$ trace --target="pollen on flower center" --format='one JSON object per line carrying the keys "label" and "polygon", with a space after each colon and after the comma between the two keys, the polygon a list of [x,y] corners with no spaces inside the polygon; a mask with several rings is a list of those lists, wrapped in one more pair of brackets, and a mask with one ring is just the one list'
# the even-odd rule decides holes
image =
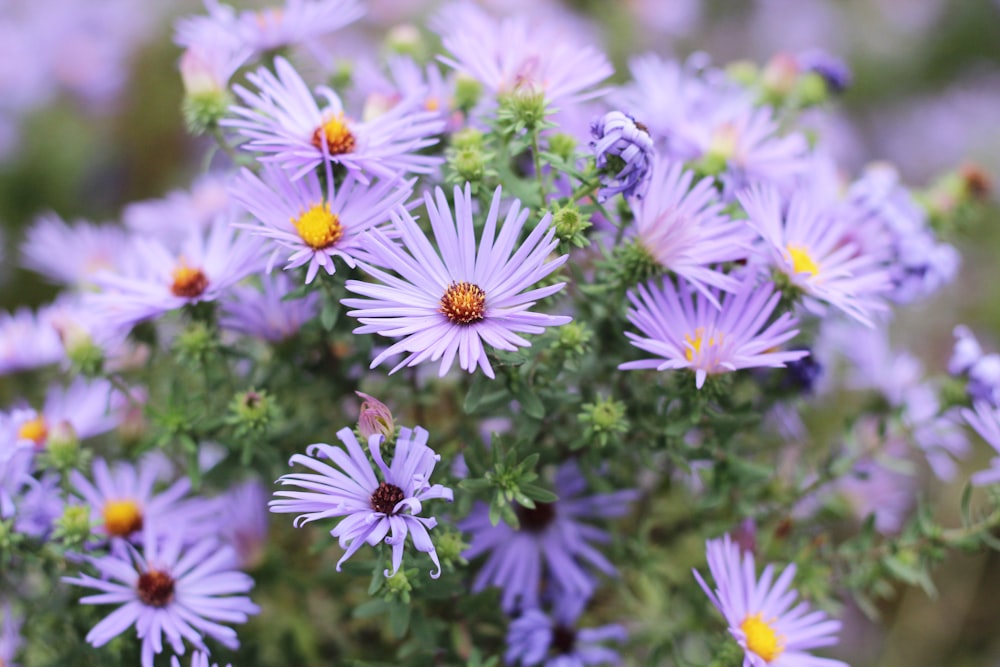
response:
{"label": "pollen on flower center", "polygon": [[769,663],[778,657],[784,651],[784,637],[778,635],[772,626],[762,618],[762,612],[748,617],[741,623],[740,627],[746,638],[747,648]]}
{"label": "pollen on flower center", "polygon": [[151,569],[149,571],[141,573],[137,582],[138,597],[144,604],[155,607],[163,607],[169,604],[174,598],[175,581],[167,572]]}
{"label": "pollen on flower center", "polygon": [[685,340],[690,347],[685,350],[685,356],[688,361],[693,361],[695,355],[701,353],[703,345],[710,347],[722,344],[723,338],[723,334],[719,333],[705,338],[705,327],[699,327],[695,329],[693,338],[690,334],[685,334]]}
{"label": "pollen on flower center", "polygon": [[42,446],[45,442],[48,436],[48,429],[47,424],[42,415],[39,415],[34,418],[26,421],[19,427],[17,435],[19,439],[29,440],[33,442],[38,446]]}
{"label": "pollen on flower center", "polygon": [[400,487],[383,481],[371,496],[370,503],[373,510],[388,515],[394,514],[395,507],[400,501],[404,499],[404,493]]}
{"label": "pollen on flower center", "polygon": [[536,533],[541,532],[551,524],[555,519],[556,515],[556,508],[555,503],[546,503],[536,502],[534,510],[520,505],[515,505],[514,509],[520,525],[520,529],[523,530]]}
{"label": "pollen on flower center", "polygon": [[465,325],[475,323],[484,319],[486,295],[483,289],[477,285],[463,281],[451,283],[441,298],[439,311],[447,317],[452,323]]}
{"label": "pollen on flower center", "polygon": [[788,244],[787,250],[791,258],[794,273],[807,273],[812,276],[818,275],[820,269],[818,264],[814,260],[805,246],[800,245]]}
{"label": "pollen on flower center", "polygon": [[329,203],[314,205],[298,217],[291,220],[301,239],[310,247],[316,250],[326,249],[338,242],[343,235],[343,227],[337,214],[330,211]]}
{"label": "pollen on flower center", "polygon": [[329,118],[314,131],[311,142],[314,147],[321,150],[324,142],[330,155],[339,155],[352,152],[355,148],[356,141],[348,126],[343,113]]}
{"label": "pollen on flower center", "polygon": [[187,298],[194,298],[203,294],[207,287],[209,282],[207,277],[201,269],[190,267],[182,261],[172,272],[173,281],[170,290],[175,296]]}
{"label": "pollen on flower center", "polygon": [[110,500],[105,503],[102,512],[107,533],[112,536],[119,537],[126,537],[141,529],[143,525],[143,515],[138,503],[130,499]]}

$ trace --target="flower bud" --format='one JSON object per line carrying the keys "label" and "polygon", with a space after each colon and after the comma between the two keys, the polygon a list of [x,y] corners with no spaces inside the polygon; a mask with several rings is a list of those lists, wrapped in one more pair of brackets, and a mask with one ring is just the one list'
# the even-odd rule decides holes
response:
{"label": "flower bud", "polygon": [[246,391],[237,392],[230,404],[230,414],[226,421],[242,433],[255,432],[259,433],[266,431],[278,417],[276,403],[262,390],[251,389]]}
{"label": "flower bud", "polygon": [[64,420],[50,428],[46,445],[46,458],[49,465],[57,470],[66,471],[80,467],[83,452],[80,447],[80,441],[72,424]]}
{"label": "flower bud", "polygon": [[424,59],[427,50],[427,46],[418,28],[411,24],[403,24],[390,29],[386,35],[385,44],[389,51],[395,54],[408,56],[418,61]]}
{"label": "flower bud", "polygon": [[387,441],[392,439],[395,431],[394,420],[390,410],[379,400],[367,394],[360,392],[354,392],[363,399],[360,410],[358,424],[358,430],[365,440],[374,435],[381,435]]}
{"label": "flower bud", "polygon": [[71,548],[84,544],[90,538],[91,530],[90,509],[84,505],[66,505],[61,516],[56,519],[53,537],[63,542],[66,547]]}
{"label": "flower bud", "polygon": [[456,78],[455,82],[454,97],[454,104],[457,109],[467,113],[477,104],[482,94],[482,84],[475,79],[465,74],[460,73]]}

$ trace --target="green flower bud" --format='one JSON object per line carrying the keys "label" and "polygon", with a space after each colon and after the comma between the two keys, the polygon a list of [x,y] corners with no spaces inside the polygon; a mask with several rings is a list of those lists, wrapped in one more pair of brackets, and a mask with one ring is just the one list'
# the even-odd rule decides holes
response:
{"label": "green flower bud", "polygon": [[574,320],[558,328],[558,340],[556,344],[557,348],[568,354],[579,356],[583,356],[586,352],[592,337],[592,332],[586,325],[578,321]]}
{"label": "green flower bud", "polygon": [[620,287],[630,287],[645,281],[659,274],[662,269],[648,250],[637,239],[615,248],[613,257],[616,263],[614,270],[616,281]]}
{"label": "green flower bud", "polygon": [[252,389],[242,392],[237,392],[230,403],[229,415],[226,422],[233,426],[241,433],[262,433],[267,431],[279,416],[278,407],[265,391]]}
{"label": "green flower bud", "polygon": [[49,430],[45,451],[46,464],[60,471],[67,471],[79,468],[85,462],[86,452],[80,448],[80,441],[71,423],[67,421],[61,421]]}
{"label": "green flower bud", "polygon": [[469,547],[468,543],[464,542],[462,535],[459,531],[449,528],[445,528],[437,531],[435,538],[435,546],[439,559],[443,566],[451,566],[456,563],[460,565],[466,565],[468,561],[460,555]]}
{"label": "green flower bud", "polygon": [[89,507],[82,505],[66,505],[61,516],[57,518],[54,524],[54,530],[53,537],[62,542],[68,548],[76,547],[83,544],[90,538],[91,530],[90,512]]}
{"label": "green flower bud", "polygon": [[342,90],[351,86],[353,81],[354,68],[353,61],[346,59],[338,59],[333,70],[330,74],[327,80],[329,86],[335,90]]}
{"label": "green flower bud", "polygon": [[174,350],[179,361],[200,367],[216,353],[219,347],[219,342],[215,330],[203,322],[195,321],[179,334],[174,343]]}
{"label": "green flower bud", "polygon": [[385,589],[387,598],[396,598],[407,604],[410,602],[410,593],[413,589],[413,586],[409,579],[409,576],[415,574],[415,570],[406,571],[401,567],[395,574],[385,579]]}
{"label": "green flower bud", "polygon": [[726,68],[726,72],[731,79],[745,86],[750,87],[757,85],[760,74],[757,64],[752,61],[746,60],[741,60],[730,63]]}
{"label": "green flower bud", "polygon": [[482,94],[482,86],[480,82],[473,78],[465,74],[459,74],[456,78],[455,82],[454,97],[454,103],[456,108],[467,113],[477,104]]}
{"label": "green flower bud", "polygon": [[232,96],[226,91],[217,91],[185,96],[182,103],[182,114],[188,131],[195,135],[200,135],[215,128],[220,120],[224,117],[233,101]]}
{"label": "green flower bud", "polygon": [[451,138],[451,147],[457,150],[470,149],[483,149],[485,144],[484,141],[484,134],[480,131],[473,128],[465,128],[455,133]]}
{"label": "green flower bud", "polygon": [[427,50],[427,46],[419,29],[411,24],[401,24],[389,30],[386,36],[385,43],[386,47],[391,53],[408,56],[417,61],[424,60]]}
{"label": "green flower bud", "polygon": [[470,147],[457,150],[449,156],[449,165],[454,171],[458,178],[459,182],[467,181],[475,183],[482,180],[486,171],[486,158],[484,153],[480,149]]}
{"label": "green flower bud", "polygon": [[552,221],[558,240],[580,246],[582,241],[585,246],[586,238],[581,234],[592,225],[584,218],[576,204],[570,203],[555,210],[552,217]]}
{"label": "green flower bud", "polygon": [[576,139],[570,134],[558,132],[550,136],[548,140],[548,150],[566,161],[571,161],[574,156],[577,144]]}
{"label": "green flower bud", "polygon": [[626,407],[624,403],[610,398],[605,399],[598,396],[597,402],[584,404],[581,412],[578,416],[580,423],[584,425],[584,442],[574,443],[574,447],[579,448],[586,444],[592,444],[604,448],[614,436],[626,433],[629,428],[629,421],[625,415]]}
{"label": "green flower bud", "polygon": [[529,89],[519,89],[513,92],[501,95],[497,112],[497,119],[500,130],[505,134],[515,134],[522,130],[533,131],[542,127],[546,116],[549,112],[543,92]]}
{"label": "green flower bud", "polygon": [[830,90],[826,81],[820,74],[813,72],[808,72],[798,80],[794,93],[801,107],[805,107],[816,106],[824,103],[829,100],[830,94]]}

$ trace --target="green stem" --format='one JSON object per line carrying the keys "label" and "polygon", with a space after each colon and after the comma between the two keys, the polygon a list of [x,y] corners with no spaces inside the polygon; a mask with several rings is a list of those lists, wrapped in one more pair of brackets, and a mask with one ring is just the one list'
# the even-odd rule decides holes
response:
{"label": "green stem", "polygon": [[532,151],[535,174],[539,187],[539,206],[541,207],[545,205],[546,192],[547,190],[545,181],[542,170],[539,140],[539,131],[535,128],[531,133]]}

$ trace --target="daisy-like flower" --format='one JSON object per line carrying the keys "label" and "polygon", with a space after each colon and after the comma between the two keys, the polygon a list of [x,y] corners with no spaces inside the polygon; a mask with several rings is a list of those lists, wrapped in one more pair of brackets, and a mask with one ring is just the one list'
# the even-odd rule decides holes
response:
{"label": "daisy-like flower", "polygon": [[640,331],[642,335],[626,332],[633,345],[658,357],[622,363],[619,369],[689,369],[695,373],[696,386],[700,389],[709,375],[757,367],[781,367],[808,354],[806,350],[782,351],[776,349],[798,334],[796,317],[787,312],[767,324],[781,297],[770,284],[756,286],[754,277],[749,274],[735,292],[722,297],[720,307],[715,306],[703,292],[695,293],[683,279],[678,290],[669,279],[664,279],[659,287],[653,282],[629,291],[628,296],[632,306],[627,314],[629,319]]}
{"label": "daisy-like flower", "polygon": [[616,572],[614,565],[590,543],[609,541],[608,533],[584,522],[584,519],[620,517],[627,512],[629,503],[638,496],[631,490],[585,496],[586,481],[573,462],[561,465],[556,474],[553,486],[560,499],[553,503],[537,503],[534,509],[515,506],[519,527],[515,529],[503,522],[494,526],[490,520],[488,507],[479,501],[467,517],[458,524],[460,529],[472,534],[470,546],[462,555],[469,560],[485,554],[489,554],[474,580],[473,591],[478,592],[491,585],[502,588],[501,605],[505,612],[538,608],[543,587],[558,595],[572,595],[588,598],[596,587],[595,578],[588,572],[587,565],[612,577]]}
{"label": "daisy-like flower", "polygon": [[736,290],[740,282],[710,265],[745,259],[751,251],[755,234],[741,222],[732,221],[722,214],[723,206],[711,178],[705,178],[694,184],[693,172],[684,170],[681,162],[658,159],[653,162],[647,196],[630,201],[636,222],[638,241],[659,265],[685,279],[715,303],[716,299],[706,286],[731,291]]}
{"label": "daisy-like flower", "polygon": [[269,272],[280,256],[285,262],[284,270],[288,270],[308,264],[305,283],[311,283],[321,267],[331,276],[335,271],[333,257],[340,257],[350,268],[355,266],[354,255],[361,246],[362,235],[367,229],[389,220],[389,212],[406,201],[412,193],[413,181],[396,181],[386,180],[368,185],[361,184],[350,173],[339,187],[335,187],[331,164],[325,164],[325,189],[317,173],[311,172],[293,181],[282,168],[266,164],[263,180],[245,168],[232,189],[233,198],[258,220],[259,224],[241,224],[237,226],[274,241],[276,245],[266,268]]}
{"label": "daisy-like flower", "polygon": [[[446,375],[457,355],[461,368],[471,373],[478,365],[489,378],[495,377],[483,344],[507,351],[531,345],[520,333],[542,334],[545,327],[569,323],[570,317],[547,315],[530,311],[536,300],[558,292],[565,283],[527,289],[559,268],[569,256],[548,260],[557,243],[547,213],[521,244],[516,246],[529,212],[521,209],[519,200],[513,201],[497,234],[501,189],[495,191],[478,246],[475,237],[470,185],[463,190],[456,185],[454,193],[455,207],[454,218],[443,191],[438,187],[433,197],[429,191],[423,195],[438,249],[433,247],[411,215],[405,210],[393,211],[392,217],[403,244],[401,248],[376,228],[367,249],[370,258],[357,264],[383,284],[347,280],[347,289],[368,299],[351,298],[341,301],[362,324],[354,333],[374,333],[401,339],[375,357],[372,368],[398,353],[410,353],[393,370],[427,361],[441,360],[439,375]],[[379,267],[392,268],[397,277]]]}
{"label": "daisy-like flower", "polygon": [[284,298],[296,288],[290,277],[283,273],[260,276],[261,287],[248,286],[236,286],[222,303],[219,324],[223,328],[263,339],[273,343],[279,343],[294,336],[304,324],[318,315],[320,310],[320,294],[316,291],[300,298],[288,299]]}
{"label": "daisy-like flower", "polygon": [[713,592],[698,572],[694,570],[694,576],[711,601],[725,617],[731,634],[745,651],[743,667],[850,667],[842,661],[816,657],[807,652],[816,648],[834,645],[841,626],[840,622],[829,618],[824,611],[811,611],[806,601],[792,606],[799,594],[790,587],[796,571],[794,564],[788,566],[775,581],[773,565],[767,565],[759,579],[756,578],[754,558],[751,553],[744,553],[727,535],[720,539],[708,540],[706,544],[707,561],[717,589]]}
{"label": "daisy-like flower", "polygon": [[381,451],[382,435],[369,436],[368,445],[371,456],[381,473],[381,482],[376,476],[364,452],[350,428],[343,428],[336,434],[347,450],[322,443],[309,446],[306,455],[296,454],[290,460],[290,465],[298,463],[311,469],[315,473],[295,473],[283,476],[278,480],[281,484],[300,487],[306,491],[275,491],[276,498],[269,503],[272,512],[301,514],[294,520],[297,527],[312,521],[334,517],[345,517],[331,532],[345,550],[337,565],[337,569],[366,543],[373,546],[382,541],[392,546],[392,569],[383,571],[388,578],[394,575],[401,565],[406,537],[410,536],[417,550],[428,554],[437,569],[430,574],[435,579],[441,572],[439,561],[428,531],[437,525],[436,518],[419,516],[425,501],[433,499],[453,500],[453,491],[439,484],[430,485],[429,479],[439,458],[427,444],[428,432],[421,428],[400,428],[391,467],[384,463]]}
{"label": "daisy-like flower", "polygon": [[[115,268],[127,245],[127,235],[124,229],[110,225],[97,225],[84,221],[77,221],[71,226],[54,214],[47,214],[37,219],[27,232],[25,240],[21,247],[24,265],[58,284],[74,287],[87,286],[98,271]],[[52,252],[58,248],[73,248],[73,253],[62,253]]]}
{"label": "daisy-like flower", "polygon": [[110,326],[126,327],[193,303],[217,300],[234,284],[261,268],[259,239],[236,231],[225,217],[219,217],[205,230],[194,228],[189,229],[179,252],[174,252],[156,238],[135,238],[132,243],[129,265],[116,273],[100,273],[95,279],[102,291],[88,296],[89,302],[107,318]]}
{"label": "daisy-like flower", "polygon": [[806,194],[793,195],[785,213],[777,190],[771,187],[757,187],[742,192],[737,196],[749,218],[749,225],[763,237],[771,266],[782,272],[807,295],[806,306],[818,314],[823,314],[822,302],[841,310],[863,324],[873,327],[872,316],[886,308],[880,297],[890,288],[889,274],[880,267],[875,257],[861,252],[853,243],[845,242],[847,231],[842,221],[829,210],[821,208]]}
{"label": "daisy-like flower", "polygon": [[138,467],[123,461],[115,462],[113,469],[101,458],[95,459],[92,468],[93,483],[77,470],[71,471],[70,480],[76,492],[90,507],[95,532],[109,538],[134,539],[140,537],[140,531],[152,528],[156,532],[162,532],[179,523],[193,524],[208,515],[213,509],[208,502],[195,499],[184,500],[191,487],[189,479],[183,477],[161,492],[154,492],[157,481],[169,474],[165,460],[148,455],[139,461]]}
{"label": "daisy-like flower", "polygon": [[974,406],[975,410],[963,409],[962,416],[999,455],[993,458],[988,469],[973,474],[971,478],[972,483],[978,485],[984,485],[1000,483],[1000,410],[985,402],[976,402]]}
{"label": "daisy-like flower", "polygon": [[268,532],[268,514],[267,509],[268,491],[258,479],[249,479],[234,486],[221,497],[221,511],[218,521],[218,530],[222,539],[233,547],[239,558],[241,568],[250,570],[263,561]]}
{"label": "daisy-like flower", "polygon": [[37,479],[33,476],[26,476],[26,487],[18,501],[14,528],[16,532],[40,539],[45,539],[52,529],[54,522],[62,513],[64,508],[63,495],[60,488],[61,476],[51,470]]}
{"label": "daisy-like flower", "polygon": [[430,173],[443,159],[419,154],[420,150],[437,143],[436,135],[442,131],[444,122],[437,113],[421,110],[424,101],[416,96],[401,100],[392,109],[368,122],[363,122],[346,115],[340,99],[333,90],[325,86],[316,87],[316,93],[324,102],[322,108],[293,67],[284,58],[276,58],[274,65],[275,73],[264,67],[246,77],[259,90],[255,93],[239,85],[233,89],[246,106],[233,106],[230,111],[237,117],[222,120],[220,124],[234,128],[248,140],[241,148],[268,154],[261,161],[273,161],[293,173],[293,178],[300,178],[325,162],[340,163],[361,182],[367,184],[371,175],[392,180],[405,173]]}
{"label": "daisy-like flower", "polygon": [[550,616],[539,609],[528,609],[511,622],[508,630],[505,662],[509,665],[519,664],[523,667],[533,667],[540,664],[546,667],[583,667],[593,665],[612,665],[621,662],[617,651],[602,644],[609,641],[622,642],[627,639],[627,632],[623,626],[615,624],[592,628],[577,629],[575,625],[584,608],[586,599],[576,596],[564,595],[558,598]]}
{"label": "daisy-like flower", "polygon": [[30,482],[34,459],[34,448],[15,439],[16,428],[12,425],[10,416],[0,412],[0,519],[6,519],[14,516],[17,509],[16,499],[20,496],[22,489]]}
{"label": "daisy-like flower", "polygon": [[143,531],[142,552],[131,548],[105,557],[84,557],[99,573],[100,577],[86,575],[64,578],[65,582],[99,591],[80,600],[81,604],[117,604],[122,605],[91,629],[86,638],[93,647],[100,647],[133,625],[141,642],[142,667],[153,667],[155,655],[162,652],[164,636],[176,654],[184,655],[185,639],[197,648],[207,652],[203,639],[205,634],[232,650],[240,645],[235,631],[218,622],[241,623],[260,610],[245,594],[253,588],[253,579],[236,570],[237,559],[232,549],[208,537],[185,549],[182,538],[182,525],[159,537],[149,530]]}
{"label": "daisy-like flower", "polygon": [[642,197],[646,190],[654,148],[653,141],[647,128],[629,115],[620,111],[611,111],[592,123],[591,132],[593,139],[591,143],[596,159],[596,165],[599,170],[609,169],[615,175],[604,184],[598,194],[599,199],[603,200],[620,193],[625,197]]}
{"label": "daisy-like flower", "polygon": [[451,57],[440,57],[441,61],[461,72],[465,72],[498,96],[512,93],[543,94],[546,103],[553,106],[570,106],[579,101],[596,98],[607,91],[592,88],[614,73],[612,66],[603,53],[588,44],[581,43],[577,35],[552,23],[536,22],[523,15],[512,16],[497,20],[469,1],[446,6],[436,17],[435,27]]}
{"label": "daisy-like flower", "polygon": [[109,431],[118,426],[125,403],[124,397],[105,379],[88,380],[78,376],[68,387],[54,386],[49,390],[41,410],[22,408],[14,410],[9,417],[18,442],[31,445],[37,449],[44,449],[52,433],[59,429],[71,437],[86,439]]}
{"label": "daisy-like flower", "polygon": [[13,312],[0,311],[0,375],[20,371],[33,369],[59,362],[65,357],[64,347],[50,321],[48,308],[40,308],[36,313],[28,308],[20,308]]}

